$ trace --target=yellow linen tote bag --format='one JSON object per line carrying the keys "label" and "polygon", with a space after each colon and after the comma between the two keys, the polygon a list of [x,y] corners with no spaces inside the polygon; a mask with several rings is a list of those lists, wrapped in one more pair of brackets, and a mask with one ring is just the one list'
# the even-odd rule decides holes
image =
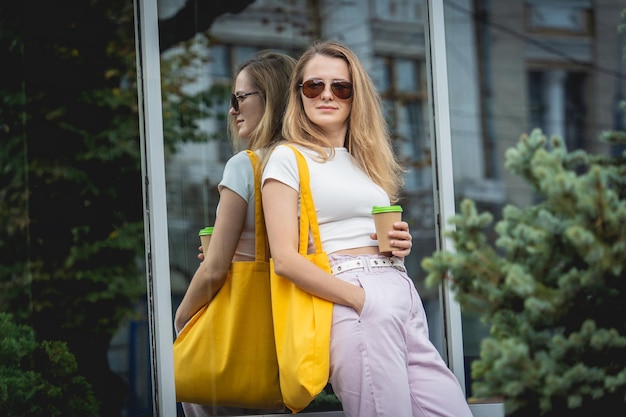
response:
{"label": "yellow linen tote bag", "polygon": [[254,152],[248,151],[255,177],[255,201],[256,221],[255,226],[256,260],[247,262],[233,262],[223,285],[211,302],[192,317],[174,342],[174,363],[176,394],[176,401],[222,406],[262,409],[276,409],[282,407],[282,398],[279,386],[278,369],[272,321],[269,264],[266,253],[266,236],[261,204],[260,187],[260,174],[258,170],[258,158]]}
{"label": "yellow linen tote bag", "polygon": [[[333,303],[310,294],[300,289],[288,279],[275,274],[271,258],[271,292],[275,339],[279,365],[280,385],[284,403],[294,414],[302,410],[322,391],[328,382],[330,361],[330,335],[332,320]],[[317,219],[309,182],[309,173],[306,161],[299,151],[290,146],[296,155],[300,179],[300,227],[299,252],[321,268],[330,273],[330,267],[327,255],[322,249]],[[315,253],[307,254],[310,229],[315,245]]]}

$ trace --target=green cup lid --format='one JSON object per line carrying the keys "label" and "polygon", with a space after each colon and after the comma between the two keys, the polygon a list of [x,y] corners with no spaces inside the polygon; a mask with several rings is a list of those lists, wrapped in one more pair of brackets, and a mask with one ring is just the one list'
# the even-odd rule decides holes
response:
{"label": "green cup lid", "polygon": [[374,206],[371,213],[374,214],[392,212],[401,212],[403,211],[401,206],[397,205],[392,205],[390,206]]}
{"label": "green cup lid", "polygon": [[200,236],[207,235],[211,235],[213,232],[214,227],[206,227],[202,229],[201,229],[198,234]]}

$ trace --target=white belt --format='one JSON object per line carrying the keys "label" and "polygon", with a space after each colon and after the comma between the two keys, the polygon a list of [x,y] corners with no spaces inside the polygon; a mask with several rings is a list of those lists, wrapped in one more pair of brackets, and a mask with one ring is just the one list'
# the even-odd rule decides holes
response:
{"label": "white belt", "polygon": [[[372,267],[394,267],[405,272],[406,270],[403,261],[397,258],[371,258],[367,260],[371,268]],[[360,259],[357,259],[337,264],[331,267],[331,272],[333,275],[355,269],[364,267],[364,261]]]}

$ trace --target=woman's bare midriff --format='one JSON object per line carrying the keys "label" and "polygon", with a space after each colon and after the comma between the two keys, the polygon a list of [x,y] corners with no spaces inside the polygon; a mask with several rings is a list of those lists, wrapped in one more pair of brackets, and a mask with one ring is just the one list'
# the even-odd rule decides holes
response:
{"label": "woman's bare midriff", "polygon": [[[358,255],[384,255],[379,250],[377,246],[366,246],[368,247],[363,247],[346,249],[340,250],[332,253],[335,254],[340,254],[357,256]],[[386,255],[389,255],[388,252]]]}

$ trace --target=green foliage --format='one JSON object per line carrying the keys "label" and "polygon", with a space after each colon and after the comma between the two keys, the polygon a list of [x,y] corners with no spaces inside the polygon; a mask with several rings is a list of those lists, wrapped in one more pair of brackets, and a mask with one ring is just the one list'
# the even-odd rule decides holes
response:
{"label": "green foliage", "polygon": [[[50,2],[38,0],[25,5],[14,2],[0,2],[0,49],[2,53],[3,75],[0,79],[0,225],[0,311],[11,311],[17,322],[31,324],[39,340],[56,340],[65,342],[77,361],[81,373],[92,385],[110,376],[105,354],[110,339],[145,288],[137,260],[143,257],[143,216],[135,64],[133,4],[123,0]],[[11,398],[30,399],[32,407],[50,408],[54,383],[58,382],[53,377],[43,389],[22,381],[24,390],[17,393],[11,388]],[[37,348],[42,358],[65,360],[59,344],[51,343]],[[111,387],[105,386],[95,394],[103,400],[101,414],[108,415],[107,407],[119,401],[111,397]]]}
{"label": "green foliage", "polygon": [[626,252],[626,154],[614,157],[587,154],[581,151],[567,152],[562,141],[556,137],[549,140],[536,129],[531,135],[522,137],[517,146],[506,153],[506,167],[533,186],[542,201],[525,209],[507,205],[495,227],[497,238],[493,246],[487,237],[493,221],[490,214],[477,212],[475,205],[471,200],[462,201],[459,213],[449,221],[456,228],[447,235],[454,241],[455,252],[438,252],[422,261],[422,266],[428,273],[427,282],[431,287],[449,278],[461,307],[477,313],[491,328],[489,337],[482,342],[480,359],[473,363],[474,394],[479,397],[504,396],[507,416],[592,416],[599,410],[622,409],[626,406]]}
{"label": "green foliage", "polygon": [[[182,42],[178,47],[164,55],[161,60],[162,83],[163,109],[164,141],[169,151],[175,152],[178,144],[186,142],[205,142],[211,139],[223,139],[225,135],[225,129],[221,126],[226,126],[231,90],[230,82],[215,83],[206,89],[202,89],[193,93],[187,91],[189,86],[198,84],[198,73],[191,70],[195,68],[207,68],[211,58],[210,54],[206,52],[211,45],[211,41],[206,35],[198,35],[191,41]],[[210,120],[217,123],[214,135],[210,134],[207,127],[202,124]]]}
{"label": "green foliage", "polygon": [[65,329],[81,329],[85,337],[112,334],[140,291],[136,259],[142,249],[142,208],[137,103],[134,68],[132,4],[125,2],[66,2],[62,6],[40,1],[32,3],[27,16],[21,16],[25,9],[19,5],[3,4],[0,11],[3,17],[0,41],[4,51],[5,76],[0,80],[0,125],[3,135],[0,145],[0,222],[6,226],[0,233],[0,286],[3,290],[0,299],[2,310],[14,312],[20,320],[31,320],[40,337],[64,339]]}
{"label": "green foliage", "polygon": [[[0,78],[0,225],[0,312],[12,311],[16,322],[31,323],[39,340],[64,340],[76,358],[81,373],[91,382],[97,397],[102,399],[100,414],[119,415],[125,389],[123,382],[109,371],[106,355],[110,340],[146,288],[140,265],[144,254],[143,212],[135,58],[133,2],[122,0],[68,0],[61,2],[33,0],[28,2],[0,2],[0,46],[3,74]],[[190,78],[181,77],[172,83],[165,82],[165,140],[169,150],[175,150],[175,142],[208,139],[197,127],[202,119],[226,114],[227,110],[213,111],[226,102],[228,94],[224,86],[192,96],[183,94],[182,87]],[[251,1],[232,0],[218,5],[208,1],[202,8],[194,2],[184,6],[194,13],[182,13],[160,22],[160,26],[170,28],[161,45],[175,45],[207,29],[218,15],[243,10]],[[33,386],[21,380],[22,389],[11,391],[15,398],[28,395]],[[32,396],[33,406],[47,404]],[[14,415],[38,415],[26,412]]]}
{"label": "green foliage", "polygon": [[328,384],[320,394],[318,394],[306,408],[301,412],[304,414],[312,412],[335,411],[342,410],[342,405],[341,403],[334,393],[330,384]]}
{"label": "green foliage", "polygon": [[171,152],[176,152],[176,145],[186,142],[205,142],[210,139],[223,139],[226,134],[224,129],[218,129],[218,133],[213,134],[201,129],[201,123],[209,119],[220,122],[226,127],[226,117],[228,109],[228,102],[231,89],[229,85],[214,84],[208,89],[192,94],[185,94],[173,93],[163,104],[164,132],[165,142]]}
{"label": "green foliage", "polygon": [[90,386],[83,377],[79,375],[76,361],[64,343],[51,341],[37,342],[32,329],[26,326],[14,324],[10,314],[0,313],[0,415],[7,417],[85,417],[98,415],[98,406]]}

